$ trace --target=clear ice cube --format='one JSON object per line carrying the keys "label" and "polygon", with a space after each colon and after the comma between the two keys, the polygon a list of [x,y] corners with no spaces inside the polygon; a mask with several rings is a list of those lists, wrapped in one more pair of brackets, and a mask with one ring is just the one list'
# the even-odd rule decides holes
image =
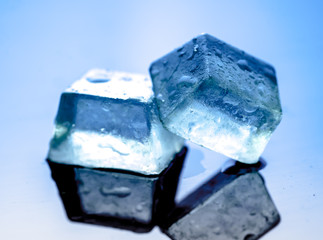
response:
{"label": "clear ice cube", "polygon": [[160,122],[150,80],[145,75],[106,71],[99,69],[93,69],[77,81],[62,94],[58,111],[55,122],[55,132],[50,144],[48,158],[53,161],[62,163],[79,165],[88,167],[122,169],[137,172],[148,175],[158,174],[169,165],[175,154],[180,151],[183,146],[183,139],[167,131]]}
{"label": "clear ice cube", "polygon": [[181,47],[152,63],[150,67],[150,72],[161,120],[166,128],[172,132],[186,139],[245,163],[255,163],[259,158],[271,136],[281,119],[282,114],[275,72],[272,66],[256,58],[207,34],[203,34],[190,41]]}

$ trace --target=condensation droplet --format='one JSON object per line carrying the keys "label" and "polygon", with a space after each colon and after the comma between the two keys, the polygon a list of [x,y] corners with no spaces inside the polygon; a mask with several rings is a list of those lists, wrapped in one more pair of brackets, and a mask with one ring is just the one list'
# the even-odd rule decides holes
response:
{"label": "condensation droplet", "polygon": [[225,103],[229,104],[233,106],[236,106],[240,104],[240,101],[237,99],[227,96],[226,95],[223,99],[223,103]]}
{"label": "condensation droplet", "polygon": [[199,45],[197,43],[195,46],[194,44],[194,47],[193,51],[196,52],[198,51]]}
{"label": "condensation droplet", "polygon": [[240,69],[244,70],[251,71],[250,67],[249,67],[248,63],[245,59],[241,59],[237,61],[237,65],[241,68]]}
{"label": "condensation droplet", "polygon": [[158,68],[157,67],[153,67],[151,71],[151,74],[154,76],[158,75],[160,72]]}
{"label": "condensation droplet", "polygon": [[164,99],[162,94],[160,93],[155,97],[162,102],[165,102],[165,99]]}
{"label": "condensation droplet", "polygon": [[178,86],[176,87],[189,87],[197,83],[198,82],[197,78],[196,78],[189,76],[182,76],[178,81],[176,85]]}
{"label": "condensation droplet", "polygon": [[86,80],[92,83],[102,83],[110,81],[110,78],[105,77],[95,78],[89,77],[87,78],[86,79]]}
{"label": "condensation droplet", "polygon": [[215,52],[216,56],[217,56],[221,58],[222,57],[222,53],[219,49],[215,49]]}
{"label": "condensation droplet", "polygon": [[185,51],[181,51],[180,53],[179,51],[179,56],[182,57],[186,52]]}
{"label": "condensation droplet", "polygon": [[117,187],[113,188],[101,187],[100,190],[101,194],[105,196],[114,196],[122,198],[129,196],[131,193],[131,192],[130,188],[126,187]]}
{"label": "condensation droplet", "polygon": [[252,113],[256,111],[258,108],[254,106],[248,105],[246,107],[245,105],[244,111],[248,113]]}

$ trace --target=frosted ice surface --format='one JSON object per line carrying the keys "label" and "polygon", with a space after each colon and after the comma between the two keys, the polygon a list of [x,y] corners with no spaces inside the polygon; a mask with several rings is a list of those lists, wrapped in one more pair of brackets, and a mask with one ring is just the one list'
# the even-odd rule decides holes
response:
{"label": "frosted ice surface", "polygon": [[245,163],[252,163],[256,162],[267,144],[272,133],[280,122],[282,113],[274,67],[258,59],[207,34],[203,34],[154,62],[150,67],[150,72],[162,122],[168,130],[186,139]]}
{"label": "frosted ice surface", "polygon": [[158,174],[168,166],[173,157],[183,147],[183,139],[167,131],[162,125],[158,117],[157,109],[152,89],[151,82],[147,76],[138,74],[133,74],[96,69],[91,71],[75,83],[62,94],[59,109],[56,117],[54,137],[51,142],[48,158],[56,162],[85,166],[89,167],[122,169],[147,174]]}

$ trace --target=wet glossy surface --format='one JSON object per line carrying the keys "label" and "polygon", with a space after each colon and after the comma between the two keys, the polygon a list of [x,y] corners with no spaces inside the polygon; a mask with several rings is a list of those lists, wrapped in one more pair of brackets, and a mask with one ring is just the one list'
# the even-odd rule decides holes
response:
{"label": "wet glossy surface", "polygon": [[265,184],[261,176],[256,172],[251,171],[240,175],[231,175],[223,173],[218,173],[178,204],[177,208],[171,213],[166,224],[162,228],[164,232],[174,240],[187,239],[233,239],[246,240],[257,239],[276,226],[280,219],[279,214],[271,198],[266,189]]}
{"label": "wet glossy surface", "polygon": [[[13,1],[3,0],[0,4],[0,61],[1,79],[0,98],[1,116],[0,120],[1,130],[0,151],[1,155],[0,178],[0,239],[67,240],[107,239],[112,240],[165,240],[169,238],[156,228],[146,234],[139,234],[129,231],[69,221],[45,159],[61,92],[73,81],[80,78],[86,71],[94,67],[148,74],[148,67],[151,62],[200,33],[207,32],[262,59],[275,65],[284,117],[273,135],[262,156],[268,164],[260,173],[266,181],[266,186],[281,217],[280,224],[260,239],[267,240],[287,240],[322,239],[323,191],[323,155],[322,140],[323,132],[322,117],[323,88],[322,75],[323,29],[319,26],[322,21],[322,2],[314,0],[310,3],[301,1],[215,1],[211,0],[191,1],[125,1],[116,2],[95,0],[91,1]],[[189,143],[190,150],[180,182],[177,199],[181,200],[204,181],[212,177],[227,159]]]}
{"label": "wet glossy surface", "polygon": [[161,174],[153,176],[147,176],[133,172],[122,171],[118,171],[114,169],[106,169],[102,168],[96,169],[64,164],[56,163],[48,159],[52,177],[56,184],[68,218],[72,221],[88,223],[130,230],[136,232],[149,232],[154,226],[164,222],[167,215],[175,206],[175,196],[180,175],[187,150],[185,146],[180,153],[179,152],[171,163]]}
{"label": "wet glossy surface", "polygon": [[153,176],[147,176],[133,172],[101,168],[95,169],[52,162],[49,158],[47,161],[50,168],[52,177],[56,184],[68,218],[72,221],[123,229],[139,233],[145,233],[151,231],[154,226],[159,226],[161,230],[172,239],[176,240],[185,239],[238,239],[245,240],[257,239],[276,226],[281,218],[265,186],[265,182],[258,171],[267,165],[263,159],[252,166],[231,160],[226,161],[218,172],[183,199],[175,203],[175,197],[179,178],[188,148],[183,148],[181,152],[176,155],[170,166],[159,175]]}

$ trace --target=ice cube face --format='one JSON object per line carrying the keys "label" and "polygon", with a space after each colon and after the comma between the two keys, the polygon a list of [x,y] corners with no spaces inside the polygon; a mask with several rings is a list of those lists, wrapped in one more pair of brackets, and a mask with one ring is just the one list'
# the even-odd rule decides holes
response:
{"label": "ice cube face", "polygon": [[268,64],[207,34],[203,34],[154,62],[150,65],[150,73],[153,83],[153,89],[157,100],[161,121],[168,130],[186,139],[245,163],[255,163],[263,151],[271,136],[281,119],[282,114],[275,72],[274,68]]}
{"label": "ice cube face", "polygon": [[89,72],[83,78],[76,82],[62,94],[58,111],[55,122],[55,133],[50,145],[48,156],[50,160],[61,163],[72,164],[88,167],[122,169],[148,175],[158,174],[169,165],[174,156],[183,146],[183,139],[167,131],[160,122],[150,80],[145,75],[116,72],[111,72],[96,69]]}

